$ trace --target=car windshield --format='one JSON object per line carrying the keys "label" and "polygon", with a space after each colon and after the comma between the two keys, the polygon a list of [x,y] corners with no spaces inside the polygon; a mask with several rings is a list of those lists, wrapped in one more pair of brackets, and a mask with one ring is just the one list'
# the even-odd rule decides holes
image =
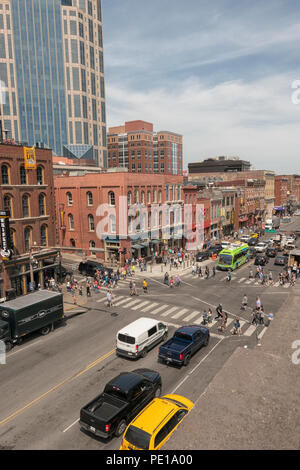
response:
{"label": "car windshield", "polygon": [[227,265],[231,265],[232,263],[232,255],[226,254],[221,254],[219,257],[219,264]]}
{"label": "car windshield", "polygon": [[124,437],[127,442],[140,449],[146,450],[149,449],[149,445],[151,437],[152,436],[148,433],[132,425],[128,428],[128,429]]}
{"label": "car windshield", "polygon": [[183,332],[175,332],[174,337],[180,339],[190,342],[192,342],[192,336],[189,335]]}
{"label": "car windshield", "polygon": [[181,402],[177,400],[175,400],[171,398],[167,397],[163,397],[164,399],[176,404],[178,406],[182,407],[187,408],[187,406]]}

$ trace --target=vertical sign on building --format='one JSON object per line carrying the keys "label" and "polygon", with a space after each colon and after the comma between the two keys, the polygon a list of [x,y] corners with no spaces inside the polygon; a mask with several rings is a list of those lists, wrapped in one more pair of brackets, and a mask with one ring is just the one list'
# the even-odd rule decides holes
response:
{"label": "vertical sign on building", "polygon": [[7,211],[0,211],[0,226],[1,242],[1,246],[0,253],[3,260],[8,260],[10,259],[12,255],[11,244],[10,232],[9,221],[9,216]]}
{"label": "vertical sign on building", "polygon": [[24,147],[24,155],[25,169],[36,169],[36,162],[35,149],[33,146],[32,148]]}

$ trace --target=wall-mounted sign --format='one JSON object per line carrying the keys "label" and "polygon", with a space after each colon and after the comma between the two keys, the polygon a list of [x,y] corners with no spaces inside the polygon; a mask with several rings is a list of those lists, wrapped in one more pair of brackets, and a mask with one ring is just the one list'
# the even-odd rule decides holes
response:
{"label": "wall-mounted sign", "polygon": [[32,148],[24,147],[24,155],[25,169],[36,169],[36,162],[35,149],[33,146]]}
{"label": "wall-mounted sign", "polygon": [[1,244],[0,253],[3,260],[9,260],[11,257],[13,252],[12,251],[12,247],[10,233],[9,220],[9,216],[7,211],[0,211],[0,224]]}

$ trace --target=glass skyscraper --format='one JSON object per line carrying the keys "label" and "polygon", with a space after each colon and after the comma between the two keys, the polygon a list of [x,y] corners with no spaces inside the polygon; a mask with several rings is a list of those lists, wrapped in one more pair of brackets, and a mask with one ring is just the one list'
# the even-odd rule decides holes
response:
{"label": "glass skyscraper", "polygon": [[6,131],[7,137],[33,145],[37,143],[51,147],[56,155],[64,155],[70,158],[93,158],[101,166],[107,166],[105,93],[102,24],[102,7],[101,0],[21,0],[0,0],[0,77],[4,99],[1,108],[2,129]]}

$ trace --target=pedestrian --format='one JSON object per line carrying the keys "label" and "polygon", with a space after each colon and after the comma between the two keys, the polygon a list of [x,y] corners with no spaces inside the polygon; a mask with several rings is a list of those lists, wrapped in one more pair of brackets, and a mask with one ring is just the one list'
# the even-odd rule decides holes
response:
{"label": "pedestrian", "polygon": [[230,282],[231,280],[231,271],[228,271],[227,278],[227,282]]}
{"label": "pedestrian", "polygon": [[75,306],[77,303],[77,298],[75,293],[73,296],[73,302]]}
{"label": "pedestrian", "polygon": [[83,294],[82,290],[82,286],[80,286],[79,289],[79,295],[82,296]]}
{"label": "pedestrian", "polygon": [[253,272],[251,269],[249,272],[249,279],[253,279]]}
{"label": "pedestrian", "polygon": [[148,286],[146,281],[144,278],[143,283],[143,292],[146,293],[148,292]]}
{"label": "pedestrian", "polygon": [[192,268],[192,274],[194,277],[195,273],[195,266],[193,263]]}
{"label": "pedestrian", "polygon": [[259,310],[261,306],[261,300],[259,296],[257,296],[256,299],[256,310]]}
{"label": "pedestrian", "polygon": [[213,277],[215,277],[216,273],[216,269],[214,265],[212,269]]}
{"label": "pedestrian", "polygon": [[253,325],[253,324],[257,325],[258,321],[258,311],[255,309],[253,309],[252,314],[252,320],[251,325]]}
{"label": "pedestrian", "polygon": [[210,307],[208,310],[207,316],[209,317],[207,319],[209,324],[212,323],[212,311]]}
{"label": "pedestrian", "polygon": [[90,289],[90,285],[91,284],[87,283],[86,288],[86,293],[87,297],[90,297],[91,295]]}
{"label": "pedestrian", "polygon": [[202,271],[202,269],[200,266],[199,269],[198,277],[202,277],[201,278],[203,277]]}
{"label": "pedestrian", "polygon": [[166,272],[164,278],[164,284],[165,284],[169,286],[169,277],[168,272]]}
{"label": "pedestrian", "polygon": [[240,323],[238,315],[235,319],[234,326],[232,333],[232,335],[236,335],[236,333],[239,337],[241,334],[241,330]]}
{"label": "pedestrian", "polygon": [[130,296],[134,295],[133,294],[133,283],[131,279],[129,285],[130,292]]}
{"label": "pedestrian", "polygon": [[209,269],[207,265],[205,269],[206,279],[210,278],[209,277]]}
{"label": "pedestrian", "polygon": [[248,304],[248,299],[246,294],[245,293],[242,300],[242,304],[241,309],[245,310]]}
{"label": "pedestrian", "polygon": [[170,288],[173,288],[174,284],[174,280],[172,275],[170,278]]}
{"label": "pedestrian", "polygon": [[218,320],[221,316],[222,318],[222,304],[219,304],[216,309],[217,317],[215,317],[215,320]]}
{"label": "pedestrian", "polygon": [[202,324],[205,325],[208,323],[208,316],[206,312],[206,310],[204,310],[203,315],[203,319]]}
{"label": "pedestrian", "polygon": [[259,324],[262,324],[260,325],[264,324],[264,319],[265,315],[263,306],[262,305],[258,315]]}
{"label": "pedestrian", "polygon": [[273,280],[273,276],[271,271],[269,271],[269,284],[272,284]]}
{"label": "pedestrian", "polygon": [[112,307],[113,306],[112,301],[112,292],[110,291],[107,292],[107,297],[108,307]]}
{"label": "pedestrian", "polygon": [[176,284],[179,288],[181,285],[181,279],[179,275],[178,275],[176,280]]}

